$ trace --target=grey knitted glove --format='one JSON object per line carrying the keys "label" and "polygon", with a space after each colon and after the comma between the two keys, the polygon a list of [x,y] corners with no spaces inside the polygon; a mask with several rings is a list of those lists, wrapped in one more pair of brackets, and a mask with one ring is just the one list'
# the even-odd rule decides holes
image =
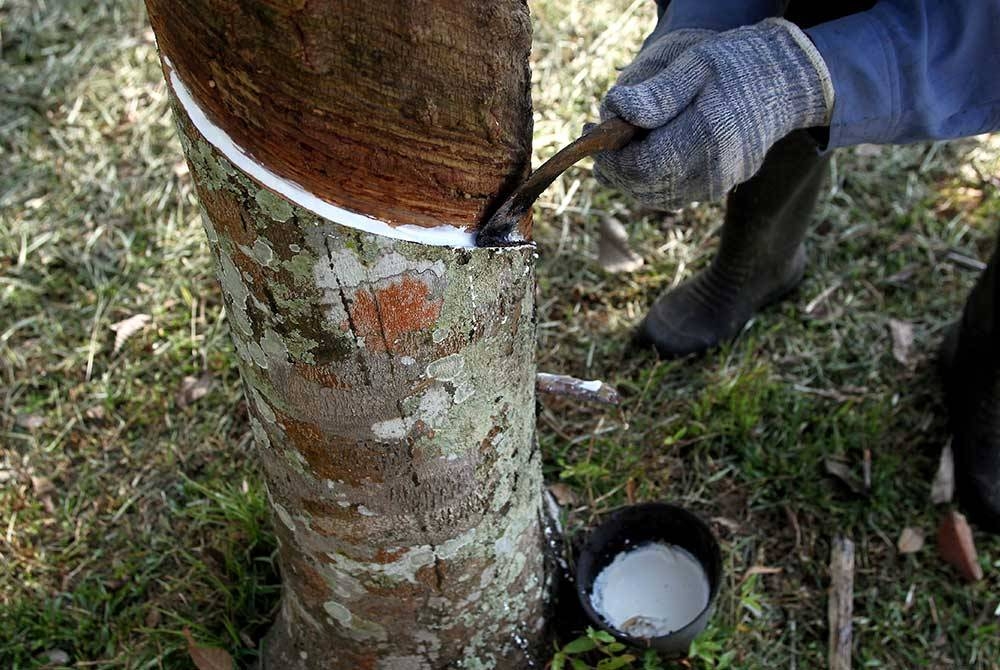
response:
{"label": "grey knitted glove", "polygon": [[633,85],[644,81],[667,67],[688,48],[715,34],[715,31],[699,29],[681,29],[662,33],[663,21],[646,39],[635,59],[620,72],[616,85]]}
{"label": "grey knitted glove", "polygon": [[604,116],[618,116],[651,132],[644,138],[614,152],[606,152],[596,155],[594,174],[602,183],[619,188],[645,205],[673,210],[691,201],[717,199],[758,171],[770,146],[794,129],[827,125],[835,97],[825,62],[802,30],[782,19],[767,19],[757,24],[717,34],[684,51],[673,63],[638,84],[612,86],[601,109]]}

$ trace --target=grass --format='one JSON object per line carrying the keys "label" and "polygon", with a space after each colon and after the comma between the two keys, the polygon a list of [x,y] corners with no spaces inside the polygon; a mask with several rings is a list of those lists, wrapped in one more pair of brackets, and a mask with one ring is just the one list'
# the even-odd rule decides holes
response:
{"label": "grass", "polygon": [[[797,295],[757,317],[733,344],[696,360],[665,362],[627,348],[629,332],[658,293],[706,265],[713,253],[722,210],[704,203],[672,216],[649,213],[594,183],[585,164],[570,171],[546,193],[535,218],[539,248],[539,365],[544,370],[606,379],[627,396],[620,413],[546,400],[538,413],[548,479],[568,484],[579,499],[567,519],[573,533],[627,500],[677,500],[712,518],[723,544],[728,577],[714,622],[689,664],[696,668],[824,667],[826,642],[825,595],[830,539],[849,534],[858,546],[855,613],[855,662],[858,667],[997,668],[1000,655],[1000,541],[977,535],[986,580],[970,587],[960,583],[929,546],[915,555],[899,556],[894,543],[903,527],[916,526],[932,537],[939,511],[928,500],[929,481],[947,434],[932,356],[944,329],[957,314],[976,274],[949,259],[949,250],[985,260],[991,251],[1000,205],[995,176],[1000,138],[990,136],[948,144],[838,152],[810,239],[811,266]],[[45,653],[63,650],[76,668],[190,668],[181,631],[189,627],[200,643],[225,647],[245,666],[277,603],[277,579],[261,484],[246,454],[250,436],[220,299],[141,5],[133,0],[0,1],[0,574],[0,668],[46,667]],[[651,24],[649,2],[541,0],[533,3],[536,162],[573,138]],[[605,215],[625,221],[647,265],[632,275],[608,275],[595,261],[598,220]],[[866,449],[872,451],[872,494],[857,498],[824,474],[823,459],[835,456],[857,470]],[[892,359],[888,318],[912,322],[916,336],[910,365]],[[134,314],[150,314],[150,323],[115,352],[110,326]],[[209,393],[193,402],[183,402],[185,377],[206,379]],[[746,575],[753,566],[780,568],[780,573]]]}

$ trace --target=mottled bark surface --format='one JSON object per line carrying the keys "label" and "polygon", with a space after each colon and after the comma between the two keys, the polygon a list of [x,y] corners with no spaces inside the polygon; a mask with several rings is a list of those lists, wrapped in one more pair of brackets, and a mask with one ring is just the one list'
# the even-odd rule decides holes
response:
{"label": "mottled bark surface", "polygon": [[284,587],[281,616],[265,647],[269,668],[365,668],[522,667],[520,642],[538,639],[543,591],[538,519],[540,465],[533,439],[534,330],[531,250],[451,250],[388,240],[321,221],[254,186],[194,136],[188,134],[189,150],[245,382],[259,454],[275,514]]}
{"label": "mottled bark surface", "polygon": [[[464,249],[430,246],[365,233],[317,216],[255,182],[212,144],[173,96],[181,137],[204,211],[204,223],[220,279],[279,541],[283,591],[281,614],[263,644],[263,663],[268,670],[347,668],[399,670],[528,667],[543,634],[546,593],[540,518],[541,470],[534,434],[535,337],[533,248]],[[524,2],[385,3],[147,0],[161,53],[211,121],[267,168],[344,207],[401,223],[473,224],[489,199],[522,174],[531,148],[526,67],[528,27]]]}
{"label": "mottled bark surface", "polygon": [[531,124],[529,86],[530,21],[525,0],[398,0],[390,3],[352,0],[147,0],[148,13],[162,52],[169,55],[181,77],[212,117],[262,163],[330,202],[401,224],[474,226],[490,201],[521,178],[530,163]]}

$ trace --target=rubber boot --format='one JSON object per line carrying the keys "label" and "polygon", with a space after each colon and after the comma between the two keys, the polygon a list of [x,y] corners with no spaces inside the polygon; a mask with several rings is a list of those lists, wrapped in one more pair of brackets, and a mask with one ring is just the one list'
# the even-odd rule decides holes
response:
{"label": "rubber boot", "polygon": [[997,301],[1000,296],[1000,240],[998,246],[967,300],[961,319],[951,330],[942,345],[940,360],[943,375],[946,403],[948,407],[955,467],[955,485],[958,502],[971,520],[985,530],[1000,534],[1000,305]]}
{"label": "rubber boot", "polygon": [[638,343],[654,346],[662,357],[674,357],[703,352],[736,336],[755,312],[789,293],[801,280],[805,264],[804,240],[827,169],[830,154],[820,155],[815,142],[806,131],[795,131],[773,146],[758,173],[729,194],[718,254],[708,268],[676,288],[660,296],[640,326],[636,335]]}

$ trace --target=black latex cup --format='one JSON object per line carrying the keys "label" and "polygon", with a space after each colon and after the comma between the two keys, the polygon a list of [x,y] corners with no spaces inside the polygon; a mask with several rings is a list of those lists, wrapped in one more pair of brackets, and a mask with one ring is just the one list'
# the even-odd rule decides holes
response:
{"label": "black latex cup", "polygon": [[[706,626],[713,610],[722,575],[722,561],[718,542],[705,522],[692,513],[680,507],[664,503],[646,503],[623,508],[613,513],[591,532],[579,555],[576,565],[576,587],[581,606],[594,626],[606,630],[623,643],[642,648],[651,647],[663,653],[676,657],[686,656],[692,641]],[[591,593],[595,579],[619,554],[650,543],[662,543],[676,545],[686,550],[700,562],[709,582],[709,599],[704,609],[687,625],[666,635],[652,638],[636,638],[614,629],[595,611],[591,603]]]}

